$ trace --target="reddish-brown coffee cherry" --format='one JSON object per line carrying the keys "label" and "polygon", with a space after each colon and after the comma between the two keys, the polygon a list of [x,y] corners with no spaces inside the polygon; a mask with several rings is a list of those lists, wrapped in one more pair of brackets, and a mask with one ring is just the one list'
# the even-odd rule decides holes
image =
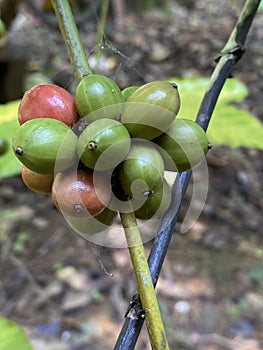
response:
{"label": "reddish-brown coffee cherry", "polygon": [[71,126],[79,120],[79,116],[76,107],[75,103],[74,98],[68,91],[56,85],[52,84],[41,84],[33,87],[25,93],[22,99],[18,109],[18,119],[21,126],[24,123],[29,120],[37,118],[49,118],[56,119],[70,126]]}

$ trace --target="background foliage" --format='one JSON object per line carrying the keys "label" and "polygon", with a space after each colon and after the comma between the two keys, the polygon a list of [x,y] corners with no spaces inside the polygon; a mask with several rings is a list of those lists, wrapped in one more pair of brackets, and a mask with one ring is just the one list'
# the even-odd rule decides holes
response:
{"label": "background foliage", "polygon": [[12,150],[11,145],[12,139],[16,129],[19,126],[17,118],[17,109],[20,101],[16,100],[9,103],[4,104],[0,104],[0,137],[5,139],[8,141],[9,145],[8,151],[4,155],[0,156],[0,179],[6,177],[15,175],[20,173],[21,169],[21,164],[15,157]]}
{"label": "background foliage", "polygon": [[16,324],[4,318],[0,317],[0,350],[9,350],[13,349],[26,350],[33,350],[23,330]]}
{"label": "background foliage", "polygon": [[[263,149],[263,127],[261,122],[247,111],[238,106],[249,94],[247,87],[240,81],[235,79],[229,79],[224,86],[215,109],[214,114],[208,129],[207,133],[211,143],[214,144],[222,144],[233,147],[243,147]],[[208,78],[196,78],[178,79],[174,78],[179,87],[180,96],[182,100],[182,105],[178,116],[185,118],[194,119],[205,90],[208,84]]]}

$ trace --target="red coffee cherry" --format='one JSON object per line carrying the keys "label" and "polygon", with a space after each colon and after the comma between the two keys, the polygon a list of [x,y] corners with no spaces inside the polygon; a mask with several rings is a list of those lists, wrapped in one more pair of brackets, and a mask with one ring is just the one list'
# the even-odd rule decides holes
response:
{"label": "red coffee cherry", "polygon": [[22,99],[18,109],[18,119],[21,126],[24,123],[29,120],[37,118],[49,118],[56,119],[70,126],[71,126],[79,120],[79,116],[76,107],[74,97],[66,90],[56,85],[52,84],[41,84],[33,87],[25,93]]}
{"label": "red coffee cherry", "polygon": [[53,201],[57,208],[63,213],[70,216],[81,217],[90,217],[95,216],[101,213],[109,203],[111,194],[111,189],[110,184],[106,177],[103,173],[95,173],[91,170],[86,168],[87,169],[78,169],[78,170],[62,172],[55,175],[55,177],[52,189],[52,195]]}

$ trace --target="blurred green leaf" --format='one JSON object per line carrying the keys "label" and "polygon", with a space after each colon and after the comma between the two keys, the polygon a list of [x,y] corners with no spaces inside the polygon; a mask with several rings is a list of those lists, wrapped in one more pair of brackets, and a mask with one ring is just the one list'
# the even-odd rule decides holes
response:
{"label": "blurred green leaf", "polygon": [[241,317],[241,315],[245,313],[247,305],[242,301],[238,303],[232,305],[228,308],[227,313],[231,316],[235,318],[237,318]]}
{"label": "blurred green leaf", "polygon": [[98,303],[102,301],[103,299],[103,294],[99,291],[101,290],[95,289],[94,289],[91,294],[91,297],[93,301]]}
{"label": "blurred green leaf", "polygon": [[12,139],[16,129],[19,125],[17,117],[17,111],[20,100],[16,100],[9,103],[4,104],[0,104],[0,137],[8,141],[8,150],[5,154],[0,156],[0,179],[11,176],[19,174],[21,171],[21,163],[17,159],[14,154],[12,150]]}
{"label": "blurred green leaf", "polygon": [[261,0],[258,10],[259,12],[263,12],[263,0]]}
{"label": "blurred green leaf", "polygon": [[[255,116],[230,103],[237,103],[242,101],[247,96],[249,92],[247,88],[241,81],[234,79],[229,79],[224,86],[217,103],[207,132],[209,139],[212,144],[224,144],[233,147],[240,147],[257,148],[263,150],[263,125]],[[178,79],[180,78],[168,79],[177,83],[182,102],[180,111],[178,116],[182,118],[195,119],[199,107],[210,79],[195,77],[193,78]]]}
{"label": "blurred green leaf", "polygon": [[52,267],[54,271],[58,271],[64,268],[65,266],[63,263],[59,262],[55,263],[54,263]]}
{"label": "blurred green leaf", "polygon": [[30,239],[30,235],[26,232],[22,231],[23,232],[18,233],[15,241],[12,246],[13,251],[16,253],[20,253],[24,252],[25,248],[26,248],[26,244],[29,240]]}
{"label": "blurred green leaf", "polygon": [[257,267],[259,268],[255,268],[249,271],[249,275],[250,279],[258,282],[261,281],[263,281],[263,267]]}
{"label": "blurred green leaf", "polygon": [[23,350],[33,350],[32,346],[30,344],[24,331],[15,323],[2,317],[0,317],[0,350],[12,350],[16,349]]}

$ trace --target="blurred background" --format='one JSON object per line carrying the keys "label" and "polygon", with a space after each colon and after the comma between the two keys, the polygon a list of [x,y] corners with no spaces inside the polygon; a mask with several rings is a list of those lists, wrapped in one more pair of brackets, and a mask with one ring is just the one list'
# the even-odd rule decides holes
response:
{"label": "blurred background", "polygon": [[[122,325],[129,301],[136,289],[128,251],[124,249],[113,249],[93,244],[79,236],[68,226],[63,217],[54,207],[50,196],[33,193],[22,183],[20,175],[21,167],[11,152],[10,143],[17,124],[17,108],[24,91],[37,84],[52,83],[62,86],[74,95],[76,83],[50,1],[42,0],[0,0],[0,139],[7,143],[7,152],[0,156],[0,246],[1,250],[0,279],[0,315],[16,322],[25,330],[35,350],[50,350],[113,349]],[[171,349],[190,350],[218,350],[225,349],[256,350],[263,349],[262,323],[263,319],[263,220],[262,211],[263,149],[262,132],[263,110],[263,57],[262,53],[263,27],[263,6],[262,1],[247,39],[245,55],[232,71],[234,86],[226,87],[214,115],[215,121],[210,130],[213,146],[208,154],[209,186],[208,195],[201,216],[185,234],[180,233],[180,227],[192,197],[192,182],[182,204],[180,215],[158,284],[157,291]],[[184,100],[184,110],[194,119],[208,79],[215,66],[215,61],[233,28],[245,1],[183,0],[111,1],[102,42],[98,42],[98,28],[102,1],[71,0],[72,9],[92,67],[96,72],[112,77],[122,89],[131,85],[139,85],[154,80],[177,77]],[[150,349],[147,332],[144,327],[135,349],[142,350]],[[149,241],[145,246],[147,254],[152,246]]]}

